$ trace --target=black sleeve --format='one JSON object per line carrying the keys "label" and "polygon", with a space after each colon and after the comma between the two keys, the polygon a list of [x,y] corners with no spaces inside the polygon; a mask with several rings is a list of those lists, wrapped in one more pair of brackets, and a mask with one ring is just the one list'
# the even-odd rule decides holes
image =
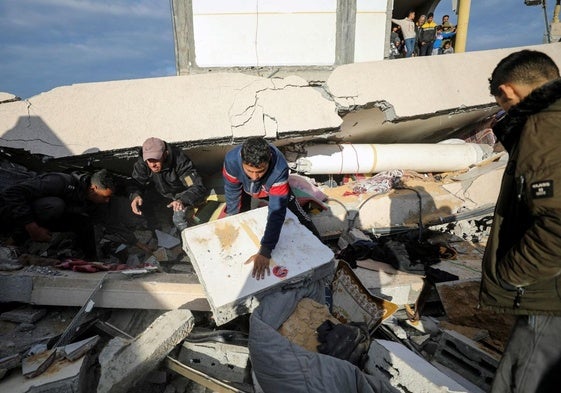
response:
{"label": "black sleeve", "polygon": [[23,226],[35,221],[31,205],[34,200],[45,197],[60,197],[65,199],[69,191],[67,187],[71,184],[70,176],[62,173],[48,173],[9,187],[3,191],[3,196],[6,204],[9,208],[14,221],[19,225]]}
{"label": "black sleeve", "polygon": [[179,199],[186,206],[195,206],[203,202],[209,194],[209,192],[203,183],[202,177],[198,173],[190,159],[182,152],[178,155],[175,169],[177,174],[181,181],[186,187],[185,191],[176,194],[174,199]]}
{"label": "black sleeve", "polygon": [[150,170],[140,157],[135,163],[133,169],[132,176],[132,180],[127,185],[127,190],[130,200],[134,199],[137,196],[142,196],[145,189],[150,183]]}

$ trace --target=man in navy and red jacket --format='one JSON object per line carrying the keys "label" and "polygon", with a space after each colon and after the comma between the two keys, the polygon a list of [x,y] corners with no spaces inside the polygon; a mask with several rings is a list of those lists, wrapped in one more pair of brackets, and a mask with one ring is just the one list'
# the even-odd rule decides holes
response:
{"label": "man in navy and red jacket", "polygon": [[298,203],[290,188],[288,180],[289,171],[286,159],[276,147],[260,137],[250,137],[243,144],[234,148],[226,154],[223,169],[226,203],[226,211],[227,215],[233,215],[250,209],[251,197],[261,199],[268,199],[268,216],[265,231],[260,243],[260,248],[257,254],[253,255],[246,263],[253,261],[254,265],[252,276],[259,280],[265,277],[265,273],[270,274],[269,265],[272,251],[277,244],[284,221],[287,207],[296,215],[302,224],[319,238],[319,233],[310,219]]}

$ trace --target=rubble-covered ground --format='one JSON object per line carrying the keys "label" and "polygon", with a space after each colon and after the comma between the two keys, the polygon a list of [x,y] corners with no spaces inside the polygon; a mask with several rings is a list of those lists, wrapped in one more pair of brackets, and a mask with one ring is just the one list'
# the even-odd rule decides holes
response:
{"label": "rubble-covered ground", "polygon": [[[456,331],[481,345],[482,350],[499,357],[510,327],[507,319],[476,311],[478,286],[472,282],[458,284],[448,276],[444,277],[439,269],[434,269],[427,275],[429,281],[416,303],[398,311],[375,331],[375,337],[397,341],[429,360],[441,358],[444,331]],[[440,260],[454,259],[454,254],[481,255],[489,232],[492,216],[481,216],[397,234],[377,236],[365,232],[360,242],[352,238],[342,243],[337,237],[326,241],[339,258],[356,267],[357,260],[369,260],[384,256],[380,251],[392,241],[406,243],[416,251],[414,258],[410,248],[405,259],[394,261],[392,268],[414,274],[425,273],[430,266]],[[99,260],[88,264],[88,271],[109,271],[116,269],[131,270],[133,274],[184,273],[194,274],[194,269],[182,248],[179,233],[163,219],[156,227],[147,227],[145,222],[128,227],[144,247],[123,243],[111,236],[102,237],[99,243]],[[56,343],[82,310],[78,307],[38,306],[3,301],[0,305],[0,375],[4,381],[12,375],[21,373],[21,367],[8,366],[10,357],[17,354],[23,359],[43,345],[49,347]],[[87,370],[80,379],[82,393],[93,391],[100,374],[99,355],[116,333],[107,327],[113,327],[131,337],[135,337],[147,329],[165,311],[159,310],[131,310],[95,308],[79,321],[79,330],[72,334],[72,343],[95,335],[101,337],[95,347],[85,353]],[[82,269],[84,265],[71,263],[81,259],[80,250],[74,247],[71,233],[56,233],[56,240],[50,244],[27,242],[16,247],[8,236],[0,239],[0,270],[7,274],[11,271],[21,270],[46,276],[57,276],[63,274],[65,269]],[[151,392],[174,393],[212,391],[170,370],[161,363],[130,387],[130,392]],[[226,330],[248,334],[248,316],[241,316],[225,326],[216,327],[210,312],[193,311],[195,323],[192,334]],[[446,245],[439,255],[422,254],[435,245]],[[253,389],[247,377],[239,389]],[[26,177],[25,169],[19,167],[14,176]],[[177,356],[178,348],[170,352],[170,356]]]}

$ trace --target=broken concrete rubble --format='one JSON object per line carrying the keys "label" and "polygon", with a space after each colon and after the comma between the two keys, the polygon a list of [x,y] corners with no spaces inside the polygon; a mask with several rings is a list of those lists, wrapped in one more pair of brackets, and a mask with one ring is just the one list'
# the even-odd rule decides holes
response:
{"label": "broken concrete rubble", "polygon": [[[194,326],[194,318],[189,310],[173,310],[167,312],[155,320],[151,326],[133,340],[124,340],[120,338],[116,338],[109,342],[100,355],[101,374],[97,388],[98,393],[113,393],[126,392],[146,375],[146,373],[154,369],[168,354],[178,344],[187,336]],[[167,334],[161,334],[163,330]]]}
{"label": "broken concrete rubble", "polygon": [[[294,144],[328,140],[365,143],[439,141],[479,120],[485,119],[497,109],[487,92],[480,65],[473,61],[475,55],[489,69],[507,50],[445,57],[445,73],[469,62],[465,75],[450,77],[451,85],[439,84],[434,72],[434,59],[413,59],[416,71],[429,74],[442,93],[423,103],[403,95],[402,78],[392,78],[387,75],[404,72],[405,62],[378,64],[355,64],[337,68],[322,86],[313,86],[299,77],[274,79],[235,74],[218,74],[76,85],[58,88],[25,101],[0,94],[0,129],[4,129],[0,143],[5,148],[24,148],[48,162],[71,166],[90,160],[96,165],[115,168],[125,175],[136,145],[159,129],[165,129],[167,139],[189,150],[209,174],[220,167],[222,155],[232,143],[251,135],[264,135],[289,149],[299,146]],[[361,192],[361,177],[349,182],[329,181],[336,187],[322,187],[327,208],[312,217],[326,241],[344,237],[355,229],[367,238],[387,235],[397,229],[409,230],[438,224],[441,231],[451,231],[462,238],[451,245],[458,253],[458,258],[441,262],[432,266],[460,279],[436,284],[437,290],[430,292],[423,307],[416,303],[426,287],[423,275],[403,272],[377,261],[361,262],[355,272],[369,292],[395,303],[402,309],[410,305],[437,318],[454,320],[459,330],[473,324],[468,315],[458,318],[448,306],[455,292],[465,295],[462,279],[479,279],[480,246],[461,253],[461,248],[470,242],[484,243],[489,212],[493,207],[504,165],[504,155],[496,154],[489,160],[453,174],[406,174],[400,188],[378,194]],[[192,272],[193,266],[178,260],[180,251],[163,248],[153,255],[165,270],[169,261],[177,268],[153,274],[138,270],[130,275],[117,273],[104,286],[95,306],[103,309],[174,310],[180,314],[187,309],[207,315],[211,309],[204,287]],[[34,265],[0,275],[0,294],[3,302],[69,307],[82,305],[99,281],[99,274],[62,271],[52,266],[37,266],[38,260],[32,258]],[[175,331],[167,324],[159,322],[161,338],[148,329],[141,338],[115,339],[123,346],[111,353],[108,345],[103,360],[106,372],[100,381],[103,391],[124,391],[157,365],[182,339],[196,322],[190,320]],[[432,380],[434,369],[414,369],[419,360],[407,351],[438,359],[450,355],[444,350],[456,333],[417,331],[406,313],[385,322],[401,332],[397,340],[407,342],[407,350],[389,345],[385,348],[394,355],[382,368],[389,374],[411,375],[410,381],[396,381],[405,392],[413,386],[455,386],[455,380]],[[137,359],[140,353],[155,342],[154,338],[168,340],[158,355]],[[72,364],[66,369],[72,371],[71,389],[79,390],[82,365]],[[45,389],[51,386],[42,373],[26,383],[17,382],[29,392],[37,382]],[[479,370],[475,364],[480,379],[472,382],[484,388],[493,374],[492,369]],[[18,373],[7,371],[9,375],[0,385],[0,389],[13,385]],[[122,363],[122,358],[139,360],[118,372],[113,365]],[[559,46],[539,46],[558,60]],[[74,115],[66,116],[59,109],[65,106]],[[459,391],[475,391],[462,382]],[[115,106],[126,102],[123,111],[114,111]],[[483,341],[497,333],[490,329],[488,337],[477,339]],[[229,349],[222,348],[220,355],[228,355]],[[175,110],[189,106],[193,111]],[[111,162],[101,162],[108,156],[112,156]],[[108,137],[98,137],[100,129]],[[445,285],[453,288],[445,294]]]}

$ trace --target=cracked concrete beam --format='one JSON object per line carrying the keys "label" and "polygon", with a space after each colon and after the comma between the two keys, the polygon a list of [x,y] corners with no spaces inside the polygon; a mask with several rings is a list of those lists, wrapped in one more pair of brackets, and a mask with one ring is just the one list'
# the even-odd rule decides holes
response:
{"label": "cracked concrete beam", "polygon": [[238,73],[213,73],[171,77],[78,84],[56,88],[23,101],[2,103],[0,107],[0,146],[24,149],[36,154],[41,154],[58,158],[97,152],[125,149],[141,145],[146,138],[156,135],[170,142],[180,142],[184,144],[207,145],[258,135],[277,138],[279,133],[320,132],[325,129],[337,128],[343,122],[337,115],[335,103],[320,94],[303,79],[295,76],[272,79]]}
{"label": "cracked concrete beam", "polygon": [[[488,79],[496,64],[507,55],[523,48],[510,48],[499,50],[459,53],[449,56],[433,56],[343,65],[333,70],[326,83],[326,87],[342,112],[355,111],[360,108],[370,108],[378,105],[382,110],[392,107],[393,111],[385,110],[387,122],[405,118],[419,118],[444,112],[450,113],[467,111],[485,106],[493,106],[495,102],[488,89]],[[551,56],[557,63],[561,62],[561,44],[535,45],[532,49],[543,51]]]}
{"label": "cracked concrete beam", "polygon": [[[231,111],[238,123],[234,124],[233,133],[234,139],[258,135],[273,139],[279,137],[286,133],[292,134],[296,132],[312,132],[316,130],[336,129],[341,125],[342,121],[338,115],[336,107],[332,100],[324,96],[316,89],[310,86],[303,78],[296,76],[289,76],[282,79],[277,78],[265,80],[260,80],[244,89],[237,98]],[[250,95],[252,90],[255,95]]]}

